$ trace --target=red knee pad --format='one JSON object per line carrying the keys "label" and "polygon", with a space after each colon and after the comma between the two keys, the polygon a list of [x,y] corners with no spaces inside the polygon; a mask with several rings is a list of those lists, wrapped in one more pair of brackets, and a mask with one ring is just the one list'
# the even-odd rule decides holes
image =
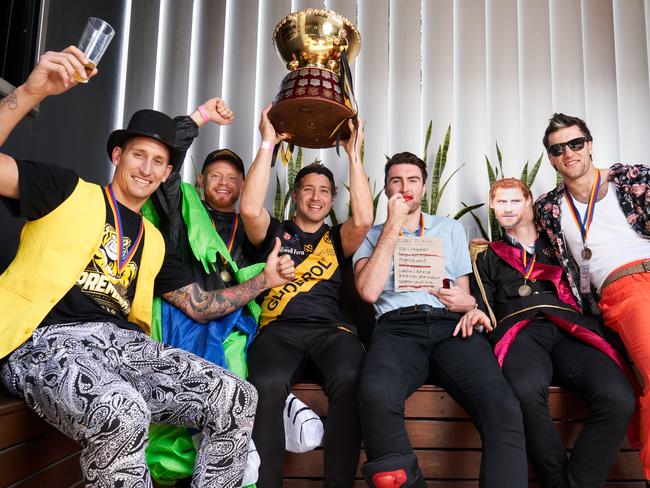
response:
{"label": "red knee pad", "polygon": [[371,488],[426,488],[426,483],[419,469],[416,456],[412,453],[406,455],[393,453],[365,462],[362,468],[363,475],[366,482]]}
{"label": "red knee pad", "polygon": [[373,484],[377,488],[398,488],[404,485],[408,478],[405,469],[398,469],[398,470],[375,473],[372,477]]}

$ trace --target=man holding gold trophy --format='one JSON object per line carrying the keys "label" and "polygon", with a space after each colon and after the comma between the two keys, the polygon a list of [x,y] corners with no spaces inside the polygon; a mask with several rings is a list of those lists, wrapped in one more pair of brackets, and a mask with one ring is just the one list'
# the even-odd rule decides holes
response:
{"label": "man holding gold trophy", "polygon": [[[261,303],[260,329],[248,351],[249,379],[258,389],[259,399],[253,437],[261,459],[258,485],[262,488],[282,486],[282,464],[284,452],[283,406],[292,384],[305,373],[321,384],[329,402],[324,441],[325,486],[349,487],[353,485],[357,468],[361,438],[357,407],[357,376],[364,354],[362,345],[353,327],[342,322],[339,301],[343,269],[363,240],[373,221],[372,196],[360,156],[363,134],[363,123],[350,120],[355,114],[346,84],[341,85],[341,77],[346,78],[347,55],[358,51],[358,33],[350,22],[334,12],[311,9],[291,14],[277,25],[275,38],[278,48],[290,44],[297,47],[284,58],[292,72],[286,77],[273,107],[264,108],[260,120],[261,146],[249,171],[241,199],[241,214],[249,240],[260,249],[261,258],[270,251],[269,244],[279,237],[282,244],[280,254],[290,254],[296,264],[296,279],[265,294]],[[324,223],[331,209],[336,190],[333,173],[322,164],[314,163],[303,168],[296,175],[291,194],[297,210],[294,218],[282,222],[270,216],[264,205],[271,174],[273,146],[287,139],[306,147],[328,147],[345,138],[341,144],[348,156],[351,217],[345,223],[331,227]]]}

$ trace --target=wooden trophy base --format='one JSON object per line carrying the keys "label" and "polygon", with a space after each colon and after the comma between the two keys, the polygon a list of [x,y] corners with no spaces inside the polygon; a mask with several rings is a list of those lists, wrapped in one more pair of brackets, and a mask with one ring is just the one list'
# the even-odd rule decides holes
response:
{"label": "wooden trophy base", "polygon": [[283,79],[280,90],[269,113],[269,118],[278,133],[286,132],[293,135],[291,142],[298,146],[309,148],[323,148],[332,147],[336,142],[336,134],[332,134],[340,124],[340,139],[345,140],[349,138],[350,132],[346,123],[341,123],[356,114],[350,107],[346,95],[341,92],[339,77],[336,73],[320,68],[303,68],[291,72]]}

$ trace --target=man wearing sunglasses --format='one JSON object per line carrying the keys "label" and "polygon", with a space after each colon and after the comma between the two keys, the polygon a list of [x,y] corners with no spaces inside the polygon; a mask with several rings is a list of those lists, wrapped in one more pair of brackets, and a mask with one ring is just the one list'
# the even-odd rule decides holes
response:
{"label": "man wearing sunglasses", "polygon": [[554,114],[546,130],[543,141],[551,164],[565,180],[556,188],[536,201],[535,212],[537,223],[550,239],[558,259],[567,273],[572,292],[578,304],[585,310],[600,308],[605,324],[619,334],[643,379],[644,388],[640,400],[640,428],[641,456],[646,480],[650,480],[650,320],[646,313],[647,298],[650,294],[650,258],[650,168],[643,165],[630,165],[616,164],[608,168],[600,169],[595,167],[592,158],[592,136],[584,120],[562,114]]}

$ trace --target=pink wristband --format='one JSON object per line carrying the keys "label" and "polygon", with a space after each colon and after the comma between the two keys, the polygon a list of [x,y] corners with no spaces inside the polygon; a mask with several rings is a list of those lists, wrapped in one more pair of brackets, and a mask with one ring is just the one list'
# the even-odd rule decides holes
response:
{"label": "pink wristband", "polygon": [[274,144],[270,141],[262,141],[260,147],[261,149],[272,150],[273,150],[274,146]]}
{"label": "pink wristband", "polygon": [[206,123],[210,122],[211,119],[210,118],[204,106],[202,105],[197,106],[197,108],[199,112],[203,121]]}

